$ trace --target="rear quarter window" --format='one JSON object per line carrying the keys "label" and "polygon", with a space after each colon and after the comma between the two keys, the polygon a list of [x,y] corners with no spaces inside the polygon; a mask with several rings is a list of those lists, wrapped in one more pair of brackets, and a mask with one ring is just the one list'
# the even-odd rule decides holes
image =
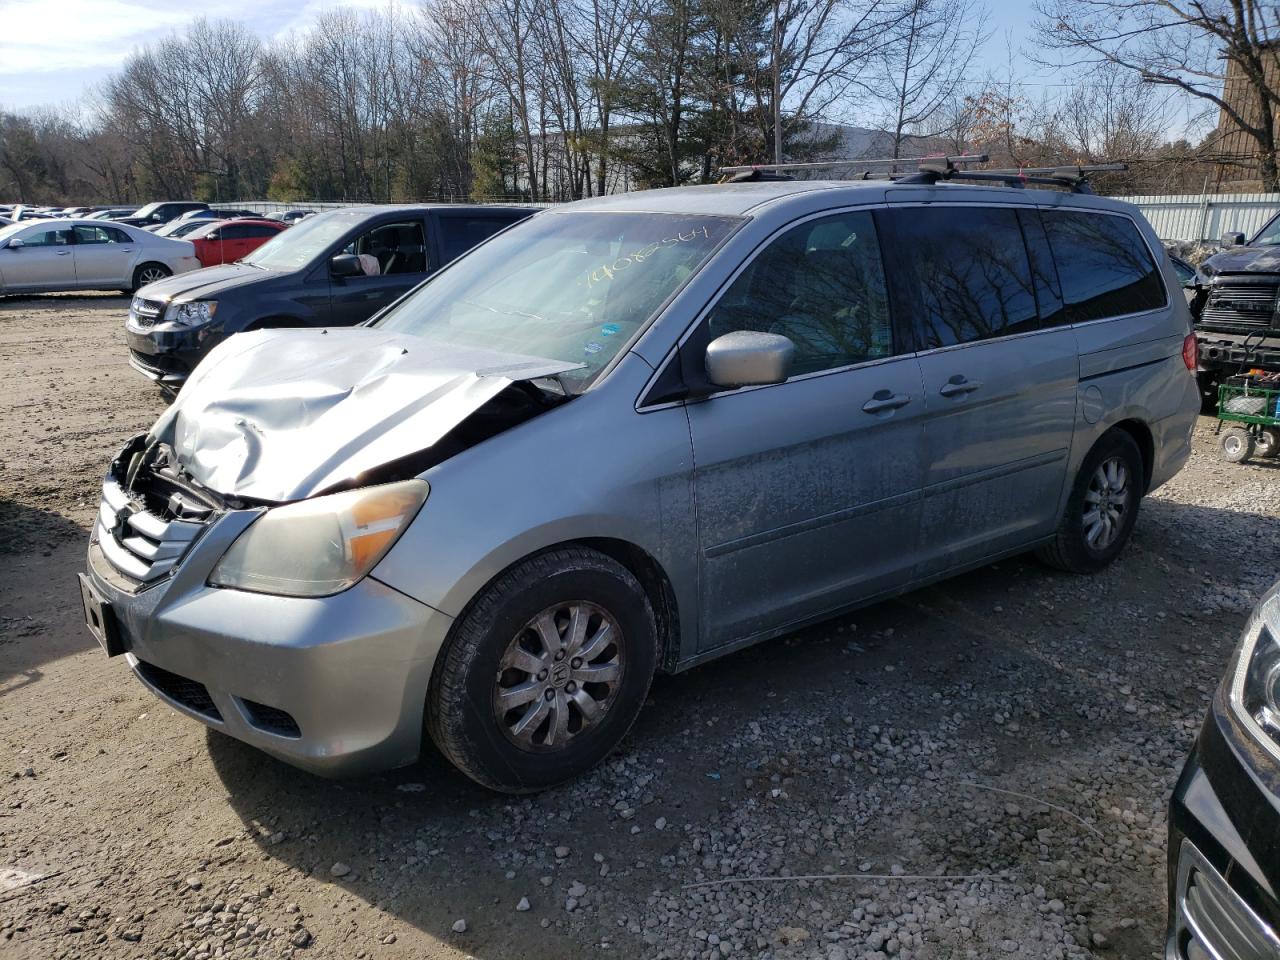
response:
{"label": "rear quarter window", "polygon": [[440,218],[441,232],[440,244],[443,262],[450,262],[518,219],[514,218],[487,216],[466,217],[445,215]]}
{"label": "rear quarter window", "polygon": [[1067,323],[1078,323],[1158,309],[1168,302],[1159,270],[1135,224],[1126,216],[1054,210],[1042,212],[1042,219],[1054,257],[1061,286]]}

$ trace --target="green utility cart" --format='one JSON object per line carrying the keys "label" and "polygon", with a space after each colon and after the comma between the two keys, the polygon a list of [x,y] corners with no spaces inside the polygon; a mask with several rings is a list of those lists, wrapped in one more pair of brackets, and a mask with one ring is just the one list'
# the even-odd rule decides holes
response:
{"label": "green utility cart", "polygon": [[1271,458],[1280,456],[1280,378],[1273,375],[1242,375],[1231,378],[1219,386],[1217,432],[1220,455],[1226,460],[1233,463],[1245,462],[1254,455]]}

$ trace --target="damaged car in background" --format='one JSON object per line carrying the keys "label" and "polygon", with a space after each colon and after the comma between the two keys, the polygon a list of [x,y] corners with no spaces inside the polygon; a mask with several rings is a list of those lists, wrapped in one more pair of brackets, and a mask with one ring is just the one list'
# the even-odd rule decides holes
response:
{"label": "damaged car in background", "polygon": [[856,607],[1029,549],[1066,571],[1096,572],[1121,554],[1144,496],[1186,462],[1197,405],[1188,307],[1152,231],[1128,205],[1095,197],[967,186],[771,182],[606,196],[543,212],[477,246],[363,328],[251,331],[219,342],[149,433],[129,441],[109,467],[80,590],[91,632],[151,690],[181,712],[307,770],[332,776],[413,763],[428,735],[457,767],[484,786],[518,793],[577,776],[613,750],[637,716],[656,670],[676,671]]}

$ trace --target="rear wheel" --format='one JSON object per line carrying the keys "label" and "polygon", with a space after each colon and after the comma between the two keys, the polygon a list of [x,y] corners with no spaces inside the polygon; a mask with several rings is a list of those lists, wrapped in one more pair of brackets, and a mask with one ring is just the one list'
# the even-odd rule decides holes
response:
{"label": "rear wheel", "polygon": [[626,568],[603,554],[585,548],[563,548],[525,560],[491,583],[460,619],[439,658],[427,700],[427,728],[438,748],[464,773],[486,787],[509,793],[533,792],[570,779],[596,765],[617,745],[639,714],[657,663],[657,634],[654,613],[643,587]]}
{"label": "rear wheel", "polygon": [[1260,429],[1256,442],[1256,453],[1260,456],[1268,458],[1275,458],[1280,456],[1280,428],[1272,427],[1265,427]]}
{"label": "rear wheel", "polygon": [[1144,485],[1144,468],[1141,454],[1134,440],[1123,430],[1113,429],[1102,436],[1086,456],[1076,477],[1054,540],[1039,549],[1036,554],[1045,562],[1060,569],[1078,573],[1091,573],[1102,569],[1117,557],[1129,538],[1136,519]]}
{"label": "rear wheel", "polygon": [[140,265],[134,270],[132,292],[139,288],[166,278],[172,275],[172,271],[161,263],[149,262]]}
{"label": "rear wheel", "polygon": [[1230,427],[1222,432],[1219,438],[1219,448],[1221,456],[1230,463],[1240,463],[1246,461],[1253,455],[1255,448],[1255,441],[1253,436],[1245,429],[1241,427]]}

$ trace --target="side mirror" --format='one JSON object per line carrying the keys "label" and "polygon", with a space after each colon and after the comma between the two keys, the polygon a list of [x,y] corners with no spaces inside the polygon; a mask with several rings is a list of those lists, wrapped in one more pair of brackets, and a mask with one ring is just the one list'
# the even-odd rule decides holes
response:
{"label": "side mirror", "polygon": [[780,383],[787,379],[795,348],[791,340],[782,335],[752,331],[735,331],[718,337],[707,346],[705,361],[706,373],[711,383],[719,387],[739,387]]}
{"label": "side mirror", "polygon": [[9,249],[16,250],[22,249],[25,245],[25,241],[21,238],[14,238],[8,241],[7,246]]}
{"label": "side mirror", "polygon": [[1229,231],[1223,234],[1221,241],[1222,247],[1231,247],[1244,245],[1246,239],[1244,233],[1240,232]]}
{"label": "side mirror", "polygon": [[364,270],[357,255],[350,254],[340,254],[333,257],[330,262],[330,272],[332,277],[337,278],[354,277],[364,275]]}

